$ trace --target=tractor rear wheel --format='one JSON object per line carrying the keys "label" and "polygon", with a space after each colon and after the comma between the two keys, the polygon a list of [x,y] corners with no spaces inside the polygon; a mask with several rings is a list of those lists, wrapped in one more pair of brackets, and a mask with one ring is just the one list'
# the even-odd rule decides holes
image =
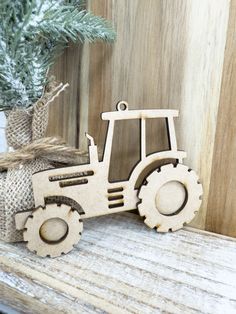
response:
{"label": "tractor rear wheel", "polygon": [[144,222],[151,228],[156,227],[158,232],[165,232],[178,230],[183,227],[183,224],[188,223],[193,219],[201,204],[201,197],[203,192],[202,187],[195,172],[182,164],[178,164],[175,166],[172,164],[168,164],[153,172],[146,178],[146,184],[142,185],[139,191],[138,197],[139,197],[141,201],[138,207],[140,215],[145,217]]}
{"label": "tractor rear wheel", "polygon": [[44,207],[39,207],[33,211],[32,215],[28,217],[23,234],[24,241],[28,241],[27,246],[29,250],[34,252],[38,255],[44,257],[48,256],[53,257],[59,256],[63,253],[67,253],[72,250],[74,245],[77,244],[81,237],[81,233],[83,229],[83,224],[77,211],[72,209],[70,206],[63,204],[59,205],[55,204],[49,204]]}

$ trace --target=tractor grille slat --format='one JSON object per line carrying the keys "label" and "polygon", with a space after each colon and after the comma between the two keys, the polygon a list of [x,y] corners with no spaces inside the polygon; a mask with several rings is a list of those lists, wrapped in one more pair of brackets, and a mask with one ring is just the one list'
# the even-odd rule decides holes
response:
{"label": "tractor grille slat", "polygon": [[108,206],[111,210],[111,208],[123,207],[124,205],[124,197],[122,191],[125,189],[122,187],[118,187],[116,188],[112,188],[107,190],[108,194],[107,199],[108,197]]}
{"label": "tractor grille slat", "polygon": [[63,181],[59,183],[59,184],[61,188],[72,186],[84,184],[87,184],[88,182],[88,180],[86,179],[79,179],[81,180],[77,180]]}
{"label": "tractor grille slat", "polygon": [[94,175],[94,171],[88,170],[90,171],[79,172],[63,174],[59,175],[49,176],[49,181],[53,182],[54,181],[58,181],[77,178],[83,177],[90,176]]}
{"label": "tractor grille slat", "polygon": [[123,207],[124,206],[124,202],[120,202],[120,203],[113,204],[109,204],[108,207],[110,208]]}
{"label": "tractor grille slat", "polygon": [[113,201],[123,199],[123,195],[114,195],[112,196],[108,196],[108,200],[111,201]]}
{"label": "tractor grille slat", "polygon": [[112,193],[121,192],[123,191],[123,187],[117,187],[119,188],[114,188],[106,190],[108,191],[108,193]]}

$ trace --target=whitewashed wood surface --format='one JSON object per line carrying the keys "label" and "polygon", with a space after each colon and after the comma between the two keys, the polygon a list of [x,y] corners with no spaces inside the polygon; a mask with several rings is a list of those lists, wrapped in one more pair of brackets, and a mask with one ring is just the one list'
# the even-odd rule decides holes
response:
{"label": "whitewashed wood surface", "polygon": [[159,234],[145,226],[140,217],[132,214],[124,213],[85,220],[82,239],[71,254],[55,259],[37,257],[27,251],[24,244],[8,244],[0,242],[0,301],[14,307],[24,313],[78,313],[222,313],[232,314],[236,312],[236,243],[233,239],[214,235],[182,230],[175,233]]}

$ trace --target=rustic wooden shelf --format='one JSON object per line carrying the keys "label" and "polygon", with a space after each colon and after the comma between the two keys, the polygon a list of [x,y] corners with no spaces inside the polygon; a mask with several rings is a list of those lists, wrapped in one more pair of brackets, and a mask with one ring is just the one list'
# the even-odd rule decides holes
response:
{"label": "rustic wooden shelf", "polygon": [[23,243],[15,244],[7,244],[0,241],[0,302],[17,309],[24,313],[153,313],[236,313],[236,240],[204,232],[194,232],[189,229],[167,234],[159,234],[144,225],[141,218],[132,214],[124,213],[85,220],[84,232],[78,245],[70,254],[54,259],[37,257],[28,251]]}

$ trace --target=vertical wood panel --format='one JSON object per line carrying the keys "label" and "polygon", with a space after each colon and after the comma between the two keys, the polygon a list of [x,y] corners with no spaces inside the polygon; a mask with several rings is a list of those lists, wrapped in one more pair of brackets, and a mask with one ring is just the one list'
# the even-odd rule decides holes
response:
{"label": "vertical wood panel", "polygon": [[215,133],[217,125],[217,116],[219,101],[224,58],[224,54],[227,32],[229,9],[230,1],[197,1],[193,0],[188,2],[188,11],[187,13],[189,17],[187,29],[186,54],[184,68],[184,75],[181,82],[181,95],[179,132],[180,138],[180,146],[187,151],[188,157],[186,161],[189,166],[196,170],[199,175],[204,188],[204,195],[202,208],[192,223],[193,226],[205,229],[206,216],[211,172],[213,156]]}
{"label": "vertical wood panel", "polygon": [[236,105],[236,22],[236,1],[232,0],[231,5],[226,48],[225,53],[225,59],[221,93],[215,144],[210,190],[206,226],[207,230],[236,237],[236,195],[235,191],[236,185]]}
{"label": "vertical wood panel", "polygon": [[79,94],[79,86],[80,64],[80,59],[81,55],[80,53],[81,47],[72,45],[67,49],[54,66],[51,72],[56,78],[57,82],[69,83],[69,87],[50,105],[50,116],[47,135],[60,136],[66,140],[68,144],[75,146],[77,145],[77,141],[79,129],[78,120]]}
{"label": "vertical wood panel", "polygon": [[[211,172],[211,168],[221,81],[228,20],[229,0],[220,0],[216,1],[208,0],[203,1],[171,0],[119,0],[91,1],[91,8],[94,13],[110,18],[114,22],[118,35],[117,42],[112,46],[99,43],[90,47],[84,77],[88,79],[81,83],[89,93],[84,101],[88,106],[88,130],[94,137],[99,146],[103,147],[107,125],[99,120],[100,112],[113,109],[115,104],[121,99],[127,100],[132,108],[175,108],[180,109],[180,117],[177,123],[177,131],[179,148],[187,151],[188,155],[186,163],[199,173],[204,186],[204,200],[202,209],[193,223],[194,226],[204,229]],[[137,147],[137,140],[134,128],[128,132],[121,126],[114,140],[118,142],[117,148],[114,153],[116,164],[112,175],[126,174],[127,170],[134,162],[134,152]],[[163,133],[154,129],[148,143],[150,147],[158,140],[163,144]],[[122,150],[130,150],[122,159]]]}

